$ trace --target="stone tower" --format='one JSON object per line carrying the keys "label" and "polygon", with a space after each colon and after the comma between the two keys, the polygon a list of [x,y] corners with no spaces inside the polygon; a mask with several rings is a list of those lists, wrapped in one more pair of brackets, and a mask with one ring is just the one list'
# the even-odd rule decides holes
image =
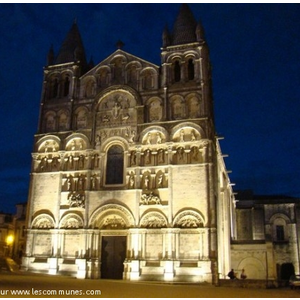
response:
{"label": "stone tower", "polygon": [[80,278],[101,278],[180,280],[217,283],[219,276],[226,276],[230,265],[230,238],[235,234],[230,222],[234,219],[234,198],[218,141],[214,125],[211,73],[208,48],[201,23],[197,23],[188,5],[183,3],[171,31],[165,29],[162,34],[161,67],[121,50],[121,43],[116,51],[95,66],[87,63],[84,49],[77,25],[73,24],[57,56],[50,49],[44,75],[38,132],[35,134],[27,218],[27,245],[23,260],[23,269],[48,272],[52,274],[70,274]]}

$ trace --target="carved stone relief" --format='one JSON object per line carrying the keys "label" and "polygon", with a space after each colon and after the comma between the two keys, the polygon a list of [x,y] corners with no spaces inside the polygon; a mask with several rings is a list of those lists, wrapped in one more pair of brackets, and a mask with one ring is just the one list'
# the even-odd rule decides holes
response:
{"label": "carved stone relief", "polygon": [[203,227],[204,225],[203,221],[200,216],[196,213],[192,211],[184,211],[177,216],[174,221],[174,227],[185,228],[196,228]]}
{"label": "carved stone relief", "polygon": [[145,193],[144,192],[141,196],[140,205],[146,205],[161,204],[161,198],[160,200],[159,196],[153,194],[153,192],[151,192],[147,194]]}
{"label": "carved stone relief", "polygon": [[152,122],[158,121],[162,119],[162,115],[163,111],[161,103],[159,100],[156,100],[152,102],[151,103],[149,106],[149,121]]}
{"label": "carved stone relief", "polygon": [[63,190],[66,191],[73,191],[71,192],[78,191],[84,191],[86,188],[86,176],[82,174],[78,174],[80,175],[72,176],[74,175],[69,175],[65,178],[63,180]]}
{"label": "carved stone relief", "polygon": [[126,228],[126,223],[124,220],[124,219],[117,215],[110,215],[106,217],[102,223],[103,224],[100,224],[99,228],[104,229],[122,229]]}
{"label": "carved stone relief", "polygon": [[167,227],[167,224],[165,219],[161,214],[153,212],[147,214],[143,217],[142,218],[141,223],[141,227],[144,228],[162,228]]}
{"label": "carved stone relief", "polygon": [[38,217],[34,219],[32,226],[33,229],[49,229],[54,228],[54,224],[52,219],[48,216],[42,215],[43,216],[38,216]]}
{"label": "carved stone relief", "polygon": [[82,228],[83,226],[83,222],[80,217],[73,214],[70,216],[68,216],[64,218],[61,222],[60,228],[67,229],[75,229]]}
{"label": "carved stone relief", "polygon": [[37,159],[38,167],[36,171],[41,172],[52,172],[59,171],[60,167],[60,163],[61,161],[60,156],[56,156],[48,155],[46,156],[41,156]]}
{"label": "carved stone relief", "polygon": [[68,195],[68,199],[69,205],[71,207],[85,208],[85,197],[84,193],[80,192],[72,192]]}
{"label": "carved stone relief", "polygon": [[110,126],[123,126],[127,124],[133,124],[136,120],[136,115],[135,102],[136,102],[131,94],[122,92],[116,92],[107,96],[102,99],[98,108],[97,119],[97,127]]}

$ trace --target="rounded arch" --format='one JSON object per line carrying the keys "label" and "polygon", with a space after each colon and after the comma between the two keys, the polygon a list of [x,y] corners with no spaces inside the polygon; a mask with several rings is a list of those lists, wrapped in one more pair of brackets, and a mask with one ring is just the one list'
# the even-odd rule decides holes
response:
{"label": "rounded arch", "polygon": [[140,96],[135,90],[128,86],[115,85],[108,88],[98,94],[95,98],[94,106],[94,111],[100,111],[104,110],[112,109],[116,102],[118,102],[122,107],[123,108],[132,108],[142,103]]}
{"label": "rounded arch", "polygon": [[206,137],[205,134],[204,130],[198,125],[194,123],[190,122],[185,122],[173,127],[173,128],[170,135],[170,140],[177,142],[191,141],[198,140],[202,139]]}
{"label": "rounded arch", "polygon": [[57,114],[58,124],[58,130],[61,131],[68,130],[69,128],[69,124],[70,114],[69,110],[63,109],[61,110],[59,110]]}
{"label": "rounded arch", "polygon": [[160,97],[156,96],[155,97],[151,97],[146,101],[147,109],[147,118],[149,122],[153,122],[160,121],[163,117],[163,101]]}
{"label": "rounded arch", "polygon": [[183,57],[183,55],[178,53],[175,53],[173,54],[168,57],[166,62],[169,63],[175,63],[173,62],[177,60],[181,61]]}
{"label": "rounded arch", "polygon": [[114,55],[112,58],[109,63],[111,64],[115,64],[113,63],[117,61],[122,61],[122,63],[127,63],[127,57],[124,55],[119,53],[119,54]]}
{"label": "rounded arch", "polygon": [[74,123],[76,129],[82,129],[87,127],[88,125],[88,121],[89,111],[87,107],[85,106],[80,106],[78,107],[77,107],[74,113],[75,116],[74,121],[75,125]]}
{"label": "rounded arch", "polygon": [[159,144],[164,142],[169,141],[169,135],[166,129],[160,126],[151,126],[141,132],[140,137],[140,143],[143,144],[147,145],[154,144]]}
{"label": "rounded arch", "polygon": [[199,228],[204,227],[206,222],[204,216],[199,212],[193,209],[186,208],[176,214],[173,221],[173,227],[182,228]]}
{"label": "rounded arch", "polygon": [[132,67],[133,66],[140,68],[142,68],[142,64],[138,61],[132,61],[128,63],[127,63],[125,67],[127,69]]}
{"label": "rounded arch", "polygon": [[102,206],[98,208],[92,213],[88,224],[89,228],[101,228],[106,229],[129,228],[135,226],[135,220],[131,212],[125,207],[119,204],[114,203],[110,203]]}
{"label": "rounded arch", "polygon": [[51,110],[52,111],[47,111],[44,116],[44,130],[48,132],[55,131],[56,131],[57,123],[57,117],[56,112]]}
{"label": "rounded arch", "polygon": [[55,152],[60,150],[60,146],[61,142],[60,138],[54,135],[48,135],[41,138],[41,139],[37,141],[35,145],[35,150],[36,148],[37,152]]}
{"label": "rounded arch", "polygon": [[90,144],[88,138],[83,134],[79,133],[75,133],[70,135],[65,139],[65,150],[69,151],[82,150],[90,148]]}
{"label": "rounded arch", "polygon": [[145,213],[141,216],[140,223],[140,227],[145,228],[164,228],[168,227],[168,222],[167,218],[161,211],[152,209],[150,210],[145,211]]}
{"label": "rounded arch", "polygon": [[241,260],[238,265],[237,270],[239,272],[239,276],[243,269],[244,269],[247,279],[265,279],[266,277],[266,270],[265,266],[263,262],[257,258],[253,257],[248,257]]}
{"label": "rounded arch", "polygon": [[82,228],[84,227],[84,223],[82,214],[78,212],[66,212],[61,218],[59,224],[59,228],[62,229],[77,229]]}
{"label": "rounded arch", "polygon": [[110,147],[114,145],[117,145],[122,147],[123,149],[123,151],[128,151],[129,147],[128,141],[124,138],[120,136],[113,136],[115,137],[110,137],[105,140],[101,146],[101,149],[99,149],[103,152],[107,152]]}
{"label": "rounded arch", "polygon": [[39,212],[35,214],[31,223],[31,228],[34,229],[51,229],[55,228],[55,221],[54,217],[50,214],[46,212]]}
{"label": "rounded arch", "polygon": [[276,213],[271,216],[269,220],[269,223],[272,224],[277,220],[275,219],[282,219],[287,223],[285,224],[289,224],[291,223],[291,219],[284,213],[280,212],[282,213]]}

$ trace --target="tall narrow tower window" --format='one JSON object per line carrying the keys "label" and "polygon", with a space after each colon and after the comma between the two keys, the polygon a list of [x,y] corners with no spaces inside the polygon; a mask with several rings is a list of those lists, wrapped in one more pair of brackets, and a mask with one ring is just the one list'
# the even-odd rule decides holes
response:
{"label": "tall narrow tower window", "polygon": [[64,81],[64,97],[68,96],[69,92],[69,90],[70,82],[69,77],[66,77]]}
{"label": "tall narrow tower window", "polygon": [[181,70],[179,61],[175,61],[174,70],[174,80],[175,82],[179,82],[181,77]]}
{"label": "tall narrow tower window", "polygon": [[58,80],[56,77],[51,83],[51,97],[49,98],[56,98],[58,95],[58,89],[59,83],[58,85]]}
{"label": "tall narrow tower window", "polygon": [[194,64],[192,59],[189,59],[188,64],[188,80],[193,80],[194,78]]}
{"label": "tall narrow tower window", "polygon": [[121,146],[120,146],[115,145],[110,147],[107,153],[107,157],[106,176],[106,184],[123,184],[123,175],[124,163],[123,150]]}

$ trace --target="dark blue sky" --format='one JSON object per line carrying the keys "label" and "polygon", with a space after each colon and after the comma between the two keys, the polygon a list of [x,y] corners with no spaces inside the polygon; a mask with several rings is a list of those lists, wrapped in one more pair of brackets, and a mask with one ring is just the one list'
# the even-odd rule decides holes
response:
{"label": "dark blue sky", "polygon": [[[190,5],[196,19],[202,22],[210,52],[211,61],[213,68],[213,87],[216,125],[217,133],[226,139],[220,141],[223,153],[230,155],[225,160],[227,169],[232,171],[230,177],[236,189],[252,189],[257,194],[282,194],[300,198],[300,124],[300,8],[300,4],[190,4]],[[176,3],[146,4],[12,4],[0,4],[0,51],[1,57],[0,80],[0,99],[1,103],[0,118],[2,129],[0,171],[0,210],[14,212],[16,203],[27,201],[33,136],[37,128],[39,106],[42,86],[43,72],[48,51],[52,43],[56,54],[75,19],[76,19],[84,44],[88,61],[92,55],[95,65],[116,50],[115,45],[120,38],[125,44],[123,50],[153,63],[160,64],[160,48],[162,44],[162,33],[166,23],[171,30],[181,4]]]}

